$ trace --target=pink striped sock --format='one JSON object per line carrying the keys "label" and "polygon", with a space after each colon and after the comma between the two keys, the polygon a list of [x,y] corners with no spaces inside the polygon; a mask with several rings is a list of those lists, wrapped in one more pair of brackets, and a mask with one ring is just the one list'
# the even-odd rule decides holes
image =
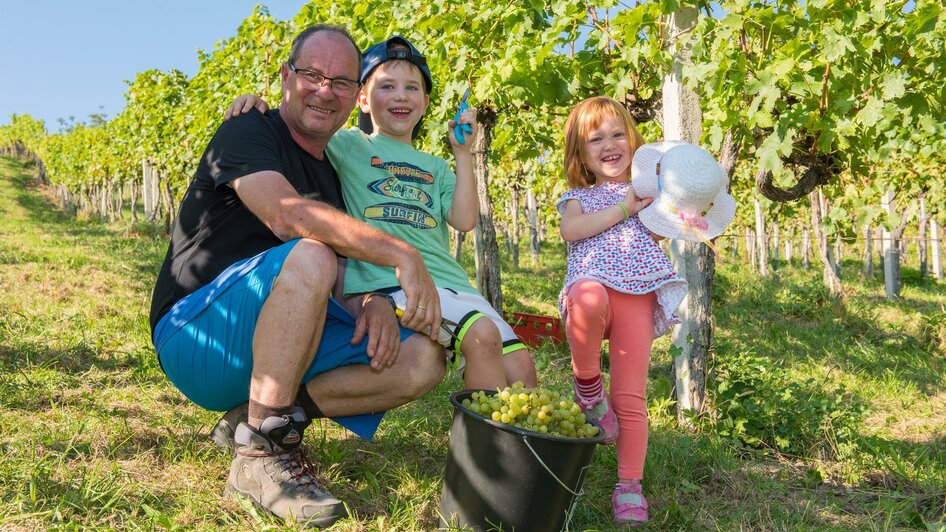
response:
{"label": "pink striped sock", "polygon": [[594,398],[603,394],[603,383],[600,374],[592,378],[588,379],[582,379],[575,376],[575,388],[578,395],[583,398]]}

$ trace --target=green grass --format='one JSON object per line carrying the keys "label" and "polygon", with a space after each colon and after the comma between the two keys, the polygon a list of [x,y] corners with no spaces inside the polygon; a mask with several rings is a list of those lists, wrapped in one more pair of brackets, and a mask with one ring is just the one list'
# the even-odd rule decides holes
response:
{"label": "green grass", "polygon": [[[714,294],[716,339],[710,400],[717,415],[698,419],[696,431],[679,427],[672,416],[666,337],[658,340],[651,367],[650,394],[651,434],[645,484],[654,530],[943,530],[946,499],[946,287],[905,268],[901,301],[884,300],[882,278],[861,278],[857,262],[844,263],[845,303],[831,304],[820,284],[820,272],[783,265],[777,278],[760,279],[744,265],[731,262],[719,267]],[[134,228],[74,220],[58,212],[19,162],[0,158],[0,449],[0,529],[292,529],[250,507],[221,497],[230,457],[212,445],[206,434],[219,415],[192,406],[163,377],[150,344],[147,320],[151,288],[166,247],[166,238],[147,225]],[[337,524],[332,530],[429,530],[435,528],[451,417],[448,395],[462,383],[451,374],[431,394],[388,415],[374,443],[364,442],[323,421],[307,432],[312,458],[334,493],[347,502],[354,516]],[[535,267],[524,249],[518,270],[503,256],[506,309],[554,315],[565,260],[562,245],[545,244]],[[577,530],[610,530],[610,497],[616,470],[614,449],[599,446],[571,526]],[[564,391],[569,387],[568,350],[549,346],[538,351],[541,384]],[[748,433],[727,429],[727,413],[752,412],[752,421],[775,420]],[[725,387],[749,382],[759,388],[734,401]],[[782,449],[772,435],[781,429],[793,440]],[[798,394],[788,401],[776,396],[790,387]]]}

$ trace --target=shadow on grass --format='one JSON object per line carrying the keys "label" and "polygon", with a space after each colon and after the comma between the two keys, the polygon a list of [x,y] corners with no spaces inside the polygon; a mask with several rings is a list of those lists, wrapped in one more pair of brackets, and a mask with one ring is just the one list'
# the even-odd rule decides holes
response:
{"label": "shadow on grass", "polygon": [[[8,282],[15,283],[41,272],[48,275],[52,298],[47,311],[17,307],[16,290],[29,287],[10,286],[12,298],[0,317],[0,366],[6,371],[26,375],[25,370],[46,367],[72,375],[80,374],[92,368],[108,372],[129,371],[138,381],[161,373],[152,371],[157,365],[145,330],[140,329],[146,318],[127,311],[126,302],[116,297],[107,297],[111,285],[131,288],[134,293],[149,294],[157,273],[165,244],[161,239],[146,235],[142,237],[93,221],[78,221],[57,208],[39,193],[37,183],[21,163],[3,158],[3,174],[0,195],[6,203],[15,202],[22,210],[5,219],[4,226],[16,236],[0,245],[0,263],[16,265],[21,275],[11,277]],[[29,401],[34,406],[43,406],[37,401]],[[103,287],[97,291],[85,285]],[[75,291],[71,279],[77,280]]]}
{"label": "shadow on grass", "polygon": [[[720,438],[705,434],[693,434],[674,428],[658,426],[651,429],[645,472],[645,493],[650,505],[650,521],[644,529],[667,530],[847,530],[859,527],[839,520],[839,516],[848,516],[861,526],[877,522],[878,500],[902,496],[894,489],[876,489],[868,496],[817,481],[812,483],[804,468],[777,461],[762,453],[754,452],[739,459],[737,451]],[[610,514],[610,497],[615,481],[616,465],[613,448],[599,447],[589,479],[585,507],[581,514],[583,527],[599,530],[613,530],[614,525],[604,517]],[[902,503],[905,508],[918,503],[928,494],[920,494]],[[909,523],[911,518],[897,515],[892,522],[896,525]],[[924,508],[923,516],[929,519],[936,515]]]}
{"label": "shadow on grass", "polygon": [[[42,412],[62,404],[73,391],[89,385],[88,373],[91,369],[101,373],[111,387],[126,386],[159,385],[167,382],[160,369],[155,356],[146,351],[119,354],[102,352],[87,342],[83,341],[61,349],[52,349],[41,343],[0,343],[0,404],[6,409],[17,409],[29,412]],[[83,403],[82,408],[102,409],[93,401],[90,405]],[[113,413],[101,411],[103,415]]]}
{"label": "shadow on grass", "polygon": [[3,483],[14,489],[4,492],[5,498],[0,516],[0,528],[7,530],[26,530],[54,528],[68,530],[91,528],[115,528],[114,515],[142,516],[142,508],[173,508],[183,506],[177,495],[168,494],[158,497],[148,490],[127,484],[120,469],[85,462],[82,449],[60,452],[47,452],[38,456],[14,483]]}
{"label": "shadow on grass", "polygon": [[[849,297],[843,305],[832,302],[814,272],[782,271],[782,282],[769,278],[760,278],[746,268],[735,267],[717,275],[716,302],[717,337],[716,358],[726,366],[744,358],[760,357],[769,360],[768,369],[760,367],[757,373],[794,371],[807,376],[806,368],[815,365],[837,369],[846,374],[838,391],[826,375],[804,388],[809,397],[797,404],[801,411],[781,413],[786,426],[815,422],[830,427],[848,415],[843,441],[840,433],[826,439],[822,453],[848,441],[846,455],[857,451],[862,468],[879,472],[865,475],[863,481],[837,498],[843,512],[872,512],[897,516],[892,522],[902,527],[943,519],[946,457],[946,441],[915,442],[864,435],[863,414],[846,408],[870,402],[877,393],[892,397],[902,390],[916,390],[928,399],[946,390],[941,360],[931,346],[937,333],[882,321],[890,308],[905,323],[927,320],[941,310],[933,298],[943,298],[944,286],[917,278],[931,297],[886,301],[859,294]],[[753,404],[777,412],[790,404],[776,398],[736,397],[742,405]],[[804,424],[788,430],[793,435],[801,434]],[[841,403],[836,402],[840,392],[851,395]],[[767,441],[768,446],[775,447],[775,441]]]}
{"label": "shadow on grass", "polygon": [[72,374],[83,373],[92,367],[105,371],[128,371],[137,379],[145,372],[155,370],[161,374],[157,358],[150,345],[127,352],[112,350],[106,352],[88,340],[82,339],[61,347],[51,347],[46,343],[36,341],[28,342],[17,342],[12,338],[0,343],[0,367],[6,372],[12,372],[39,367],[54,368]]}
{"label": "shadow on grass", "polygon": [[[929,396],[946,390],[939,361],[930,352],[930,339],[900,331],[891,331],[880,323],[875,312],[863,307],[863,302],[851,300],[844,304],[833,303],[817,278],[803,271],[790,274],[802,278],[784,282],[758,277],[745,266],[735,271],[731,268],[717,274],[714,299],[717,303],[714,315],[719,333],[717,351],[744,352],[750,351],[780,362],[803,364],[813,361],[840,368],[845,371],[878,379],[895,379],[901,383],[915,386]],[[904,302],[892,302],[922,314],[932,304],[918,301]]]}
{"label": "shadow on grass", "polygon": [[[166,239],[156,230],[140,231],[127,231],[115,228],[96,220],[78,220],[51,203],[39,193],[36,181],[21,164],[9,179],[13,185],[16,203],[27,212],[25,220],[35,231],[57,236],[66,241],[88,242],[91,248],[104,255],[102,259],[109,265],[120,264],[138,274],[124,280],[137,288],[150,289],[150,285],[157,276],[166,246]],[[34,250],[17,258],[16,262],[59,263],[63,261],[62,247],[55,250]],[[74,268],[94,259],[86,257],[74,257],[67,265]]]}

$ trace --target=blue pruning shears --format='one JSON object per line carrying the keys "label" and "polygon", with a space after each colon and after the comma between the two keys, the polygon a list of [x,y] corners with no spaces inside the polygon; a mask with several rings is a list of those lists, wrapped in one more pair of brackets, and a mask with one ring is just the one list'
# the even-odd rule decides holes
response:
{"label": "blue pruning shears", "polygon": [[460,124],[459,121],[462,113],[469,108],[468,102],[470,95],[470,90],[467,88],[459,104],[458,109],[453,120],[457,122],[454,133],[459,144],[464,144],[464,134],[471,135],[473,132],[472,128],[470,124]]}

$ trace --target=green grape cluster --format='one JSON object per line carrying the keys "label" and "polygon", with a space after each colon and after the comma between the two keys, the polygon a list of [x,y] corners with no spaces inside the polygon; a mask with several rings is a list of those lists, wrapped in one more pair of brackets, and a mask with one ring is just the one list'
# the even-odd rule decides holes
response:
{"label": "green grape cluster", "polygon": [[590,438],[598,435],[599,429],[586,421],[585,415],[574,401],[556,392],[543,388],[525,388],[522,382],[517,382],[510,386],[498,391],[494,394],[481,391],[473,392],[470,398],[463,399],[462,406],[472,412],[502,423],[533,432],[563,437],[578,438]]}

